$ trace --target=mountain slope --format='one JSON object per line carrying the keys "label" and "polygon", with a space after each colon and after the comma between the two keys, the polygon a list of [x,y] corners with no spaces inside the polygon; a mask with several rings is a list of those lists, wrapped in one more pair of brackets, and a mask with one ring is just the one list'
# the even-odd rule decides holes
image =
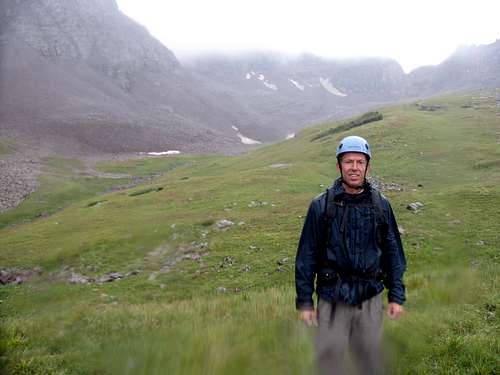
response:
{"label": "mountain slope", "polygon": [[113,0],[71,1],[48,0],[44,1],[12,1],[3,6],[0,15],[2,21],[0,75],[0,128],[44,138],[52,134],[104,151],[147,151],[153,148],[173,148],[185,151],[208,150],[230,151],[240,144],[237,136],[226,131],[230,128],[232,115],[221,109],[215,100],[198,92],[198,84],[184,71],[171,51],[149,35],[147,30],[122,14]]}
{"label": "mountain slope", "polygon": [[[205,56],[184,61],[184,66],[196,74],[199,79],[208,82],[207,86],[212,87],[212,92],[224,92],[231,96],[240,106],[246,106],[267,129],[267,138],[273,140],[282,139],[309,124],[335,118],[341,118],[385,102],[390,102],[400,98],[402,91],[403,72],[400,66],[394,61],[386,59],[367,58],[363,59],[330,60],[308,55],[297,58],[289,58],[279,55],[257,53],[239,56]],[[253,123],[248,129],[242,124],[245,133],[258,137],[260,128],[255,129]]]}
{"label": "mountain slope", "polygon": [[38,147],[52,153],[72,154],[115,153],[175,149],[183,151],[235,153],[249,148],[245,144],[266,143],[283,139],[307,125],[357,114],[379,105],[432,95],[441,92],[483,87],[499,86],[499,41],[487,46],[462,48],[439,66],[420,68],[406,76],[398,63],[392,60],[379,58],[349,59],[327,59],[306,55],[295,58],[287,58],[271,53],[259,53],[236,56],[205,56],[180,64],[172,52],[149,34],[147,30],[120,12],[114,0],[14,0],[4,2],[0,10],[0,137],[20,140],[30,149]]}
{"label": "mountain slope", "polygon": [[436,66],[422,67],[411,72],[406,79],[406,94],[412,96],[418,96],[423,97],[436,94],[440,92],[467,90],[482,88],[494,88],[500,86],[500,39],[490,45],[470,46],[465,46],[460,48],[453,54],[440,64]]}
{"label": "mountain slope", "polygon": [[[357,114],[385,103],[394,103],[419,98],[425,98],[439,93],[482,88],[500,87],[500,40],[488,45],[463,47],[439,65],[419,68],[408,74],[404,73],[399,64],[394,60],[377,58],[343,59],[329,59],[308,55],[293,58],[271,53],[256,53],[236,56],[212,55],[193,57],[182,62],[185,67],[196,74],[198,79],[206,82],[213,92],[224,92],[231,96],[235,102],[250,109],[258,123],[263,123],[268,130],[267,136],[274,140],[282,138],[310,124]],[[250,128],[244,131],[258,138],[259,132]]]}

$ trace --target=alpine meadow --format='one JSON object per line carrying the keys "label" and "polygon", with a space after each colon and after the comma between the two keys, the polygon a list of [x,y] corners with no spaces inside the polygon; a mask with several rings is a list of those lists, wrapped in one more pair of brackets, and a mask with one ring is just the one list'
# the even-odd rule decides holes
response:
{"label": "alpine meadow", "polygon": [[[353,133],[366,138],[373,149],[372,174],[395,209],[407,257],[405,316],[398,321],[384,321],[387,354],[393,374],[499,374],[499,343],[500,149],[500,88],[453,94],[378,109],[376,120],[366,123],[355,118],[306,128],[290,139],[236,156],[191,155],[139,158],[97,164],[101,177],[85,175],[82,161],[55,157],[44,160],[45,170],[38,178],[39,187],[20,206],[0,214],[0,262],[2,268],[30,274],[26,281],[0,286],[0,374],[310,374],[314,372],[313,331],[298,321],[294,303],[294,257],[308,203],[336,179],[335,148],[340,139]],[[11,153],[17,145],[9,139],[0,139],[0,155]],[[423,204],[417,211],[406,209],[413,201]],[[109,174],[120,175],[120,180],[104,178]]]}

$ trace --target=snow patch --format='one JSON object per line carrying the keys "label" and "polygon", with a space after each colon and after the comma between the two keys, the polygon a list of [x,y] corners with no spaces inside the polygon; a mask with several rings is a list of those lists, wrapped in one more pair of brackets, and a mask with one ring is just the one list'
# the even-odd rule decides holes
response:
{"label": "snow patch", "polygon": [[298,88],[299,90],[304,91],[304,86],[299,84],[298,82],[292,79],[289,79],[289,83],[290,81],[294,86]]}
{"label": "snow patch", "polygon": [[325,79],[320,77],[319,80],[322,87],[329,92],[334,95],[342,97],[348,96],[345,94],[339,91],[337,88],[333,86],[328,78]]}
{"label": "snow patch", "polygon": [[278,89],[276,85],[271,83],[266,80],[264,75],[262,74],[258,74],[258,75],[253,71],[251,71],[246,74],[246,79],[249,80],[256,76],[258,80],[262,81],[264,85],[268,88],[272,90],[276,90]]}
{"label": "snow patch", "polygon": [[256,140],[254,140],[250,138],[246,137],[239,133],[237,133],[238,136],[243,144],[252,145],[257,144],[261,144],[261,142]]}
{"label": "snow patch", "polygon": [[287,135],[286,138],[287,139],[291,139],[295,138],[295,133],[291,133]]}
{"label": "snow patch", "polygon": [[263,82],[266,87],[273,90],[277,90],[277,86],[274,84],[272,84],[266,81]]}
{"label": "snow patch", "polygon": [[157,152],[149,152],[146,154],[153,156],[173,155],[180,154],[180,151],[174,150],[167,150],[169,151]]}
{"label": "snow patch", "polygon": [[238,131],[240,130],[235,126],[233,124],[232,128],[233,130]]}

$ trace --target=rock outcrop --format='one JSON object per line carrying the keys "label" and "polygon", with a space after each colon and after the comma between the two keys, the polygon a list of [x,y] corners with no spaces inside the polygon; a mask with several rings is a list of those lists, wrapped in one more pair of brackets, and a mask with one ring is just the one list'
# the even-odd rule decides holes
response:
{"label": "rock outcrop", "polygon": [[204,92],[190,74],[182,68],[172,52],[151,36],[146,29],[120,12],[114,0],[13,0],[2,3],[0,14],[0,137],[15,132],[15,138],[51,139],[53,144],[68,143],[70,151],[76,145],[87,153],[99,151],[111,152],[152,151],[171,149],[183,151],[206,151],[233,152],[241,149],[242,145],[237,135],[228,132],[235,117],[218,99]]}

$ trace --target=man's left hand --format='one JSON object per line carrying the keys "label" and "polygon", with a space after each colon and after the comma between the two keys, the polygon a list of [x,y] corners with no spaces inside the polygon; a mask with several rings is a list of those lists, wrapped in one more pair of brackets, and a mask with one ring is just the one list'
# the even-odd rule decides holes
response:
{"label": "man's left hand", "polygon": [[393,302],[392,302],[388,304],[388,309],[387,314],[390,320],[396,320],[400,318],[404,311],[403,306]]}

